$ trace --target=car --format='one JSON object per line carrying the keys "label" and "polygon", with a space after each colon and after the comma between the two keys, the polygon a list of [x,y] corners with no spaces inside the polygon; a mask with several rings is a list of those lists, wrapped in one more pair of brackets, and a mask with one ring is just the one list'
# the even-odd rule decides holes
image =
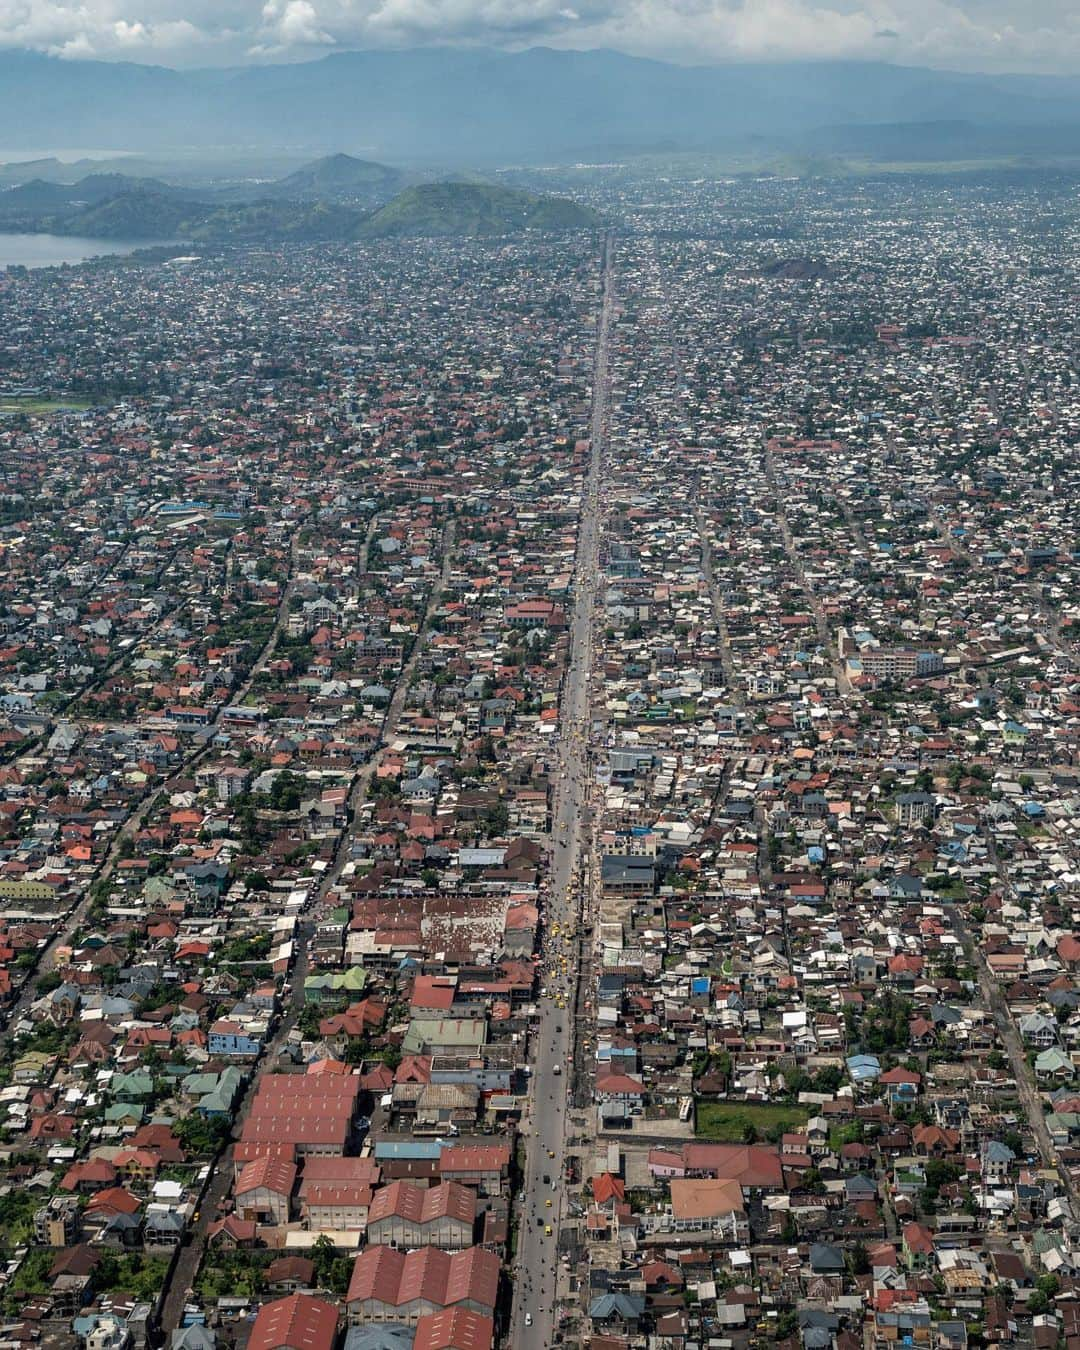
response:
{"label": "car", "polygon": [[548,1158],[554,1159],[556,1155],[554,1149],[548,1149]]}
{"label": "car", "polygon": [[545,1234],[549,1236],[552,1235],[552,1226],[549,1224],[545,1224]]}
{"label": "car", "polygon": [[532,1323],[532,1314],[528,1312],[525,1313],[524,1323],[526,1327],[531,1327]]}
{"label": "car", "polygon": [[552,1206],[552,1201],[550,1197],[545,1199],[545,1206],[549,1208]]}

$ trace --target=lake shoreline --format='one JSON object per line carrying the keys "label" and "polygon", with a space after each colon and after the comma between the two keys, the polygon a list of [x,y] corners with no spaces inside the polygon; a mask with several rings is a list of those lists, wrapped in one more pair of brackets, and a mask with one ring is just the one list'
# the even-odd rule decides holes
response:
{"label": "lake shoreline", "polygon": [[61,235],[44,232],[0,232],[0,274],[13,267],[23,267],[33,270],[51,267],[77,266],[97,258],[129,255],[141,249],[169,246],[176,241],[140,240],[120,240]]}

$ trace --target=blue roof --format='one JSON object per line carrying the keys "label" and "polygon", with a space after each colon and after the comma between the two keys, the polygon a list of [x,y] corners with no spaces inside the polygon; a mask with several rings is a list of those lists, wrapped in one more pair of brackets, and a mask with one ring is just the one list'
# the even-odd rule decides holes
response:
{"label": "blue roof", "polygon": [[880,1075],[880,1063],[876,1056],[865,1054],[850,1056],[846,1062],[848,1070],[853,1080],[860,1081],[868,1081]]}
{"label": "blue roof", "polygon": [[395,1160],[408,1159],[437,1161],[441,1154],[441,1144],[437,1141],[380,1141],[375,1144],[375,1159],[390,1159]]}

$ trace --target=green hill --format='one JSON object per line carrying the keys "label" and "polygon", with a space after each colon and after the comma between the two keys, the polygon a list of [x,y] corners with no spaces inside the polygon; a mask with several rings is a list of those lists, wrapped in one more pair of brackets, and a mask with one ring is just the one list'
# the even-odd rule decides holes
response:
{"label": "green hill", "polygon": [[213,208],[189,219],[179,236],[196,241],[208,241],[259,244],[269,241],[321,242],[346,240],[354,233],[360,214],[355,208],[331,203],[262,200],[241,205]]}
{"label": "green hill", "polygon": [[407,189],[361,222],[357,235],[364,239],[403,237],[470,237],[514,234],[526,230],[561,232],[594,227],[602,221],[598,213],[568,199],[536,195],[525,191],[471,182],[443,182],[415,186]]}
{"label": "green hill", "polygon": [[44,223],[57,233],[94,238],[132,240],[140,239],[163,240],[187,236],[182,227],[199,208],[168,193],[135,191],[122,193]]}
{"label": "green hill", "polygon": [[50,227],[64,234],[113,239],[184,240],[214,242],[259,243],[290,240],[308,242],[346,240],[354,234],[362,215],[357,209],[328,203],[266,200],[230,205],[215,205],[193,202],[160,193],[124,192],[108,200],[54,219]]}
{"label": "green hill", "polygon": [[271,193],[278,197],[342,201],[349,200],[368,202],[385,199],[403,186],[404,177],[401,172],[382,164],[363,160],[344,154],[335,154],[309,164],[273,184]]}
{"label": "green hill", "polygon": [[418,237],[497,237],[526,231],[561,232],[595,227],[602,218],[594,211],[570,200],[480,183],[459,181],[412,186],[375,211],[365,211],[359,204],[276,196],[241,202],[194,201],[189,194],[152,184],[148,189],[124,190],[100,200],[67,201],[67,209],[57,210],[55,197],[47,184],[33,184],[26,196],[54,209],[36,214],[24,207],[28,227],[104,239],[180,240],[261,244],[270,241],[316,242]]}

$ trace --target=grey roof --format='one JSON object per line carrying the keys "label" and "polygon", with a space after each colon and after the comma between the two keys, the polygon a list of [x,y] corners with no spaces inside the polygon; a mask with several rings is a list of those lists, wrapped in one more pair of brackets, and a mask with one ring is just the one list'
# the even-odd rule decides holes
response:
{"label": "grey roof", "polygon": [[602,860],[602,878],[604,882],[634,882],[651,885],[654,878],[654,864],[652,859],[638,856],[605,855]]}
{"label": "grey roof", "polygon": [[810,1245],[809,1258],[811,1268],[818,1271],[835,1270],[843,1270],[845,1266],[844,1254],[841,1248],[830,1244],[816,1243]]}
{"label": "grey roof", "polygon": [[640,1319],[646,1305],[644,1295],[618,1292],[610,1292],[602,1295],[593,1300],[589,1309],[589,1318],[604,1320],[614,1315],[628,1321]]}
{"label": "grey roof", "polygon": [[411,1350],[415,1334],[415,1328],[400,1324],[391,1323],[386,1325],[357,1326],[349,1327],[344,1344],[344,1350]]}
{"label": "grey roof", "polygon": [[197,1324],[172,1331],[171,1350],[215,1350],[216,1344],[216,1333],[211,1329],[203,1325]]}

